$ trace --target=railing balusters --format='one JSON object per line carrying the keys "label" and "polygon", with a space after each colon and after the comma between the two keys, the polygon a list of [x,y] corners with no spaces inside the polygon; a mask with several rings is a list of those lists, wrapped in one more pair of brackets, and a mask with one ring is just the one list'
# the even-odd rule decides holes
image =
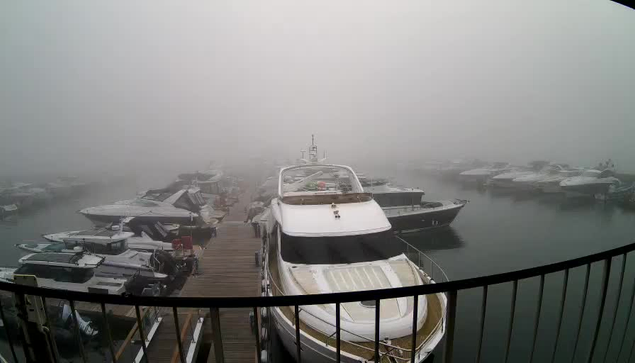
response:
{"label": "railing balusters", "polygon": [[19,362],[14,346],[12,337],[12,334],[8,326],[8,322],[6,319],[4,311],[4,307],[2,305],[0,300],[0,317],[4,323],[4,327],[7,337],[7,341],[9,344],[10,349],[13,359],[14,362]]}
{"label": "railing balusters", "polygon": [[139,305],[135,305],[135,310],[138,327],[138,329],[140,336],[142,345],[142,349],[145,360],[148,362],[150,361],[149,357],[147,354],[146,340],[141,317]]}
{"label": "railing balusters", "polygon": [[212,331],[215,359],[216,363],[224,363],[224,352],[222,340],[221,329],[220,316],[218,308],[210,308],[210,319]]}
{"label": "railing balusters", "polygon": [[613,332],[615,325],[621,297],[623,287],[624,277],[626,266],[627,256],[625,253],[623,256],[619,279],[617,296],[611,324],[609,331],[609,338],[605,352],[602,361],[605,362],[609,351],[611,346],[612,336],[613,338]]}
{"label": "railing balusters", "polygon": [[552,354],[551,363],[554,363],[557,351],[558,344],[560,332],[561,330],[567,293],[569,276],[569,269],[566,269],[564,273],[563,282],[563,290],[561,295],[561,299],[560,308],[557,326],[555,336],[554,348]]}
{"label": "railing balusters", "polygon": [[447,297],[448,300],[446,320],[447,328],[446,332],[445,341],[443,360],[444,363],[451,363],[453,360],[453,347],[456,315],[457,293],[456,289],[448,292]]}
{"label": "railing balusters", "polygon": [[178,315],[178,311],[176,307],[173,307],[173,316],[175,328],[175,331],[179,356],[181,363],[185,363],[185,359],[184,357],[183,350],[182,339],[180,331],[180,325]]}
{"label": "railing balusters", "polygon": [[415,363],[417,343],[418,310],[418,303],[419,295],[414,295],[413,298],[413,314],[411,344],[411,360],[410,358],[411,363]]}
{"label": "railing balusters", "polygon": [[55,333],[54,328],[48,315],[47,306],[45,297],[39,297],[41,298],[43,310],[46,321],[46,325],[49,331],[45,334],[50,348],[50,352],[55,362],[59,362],[59,354],[55,338]]}
{"label": "railing balusters", "polygon": [[604,263],[602,279],[600,302],[599,307],[597,318],[590,350],[586,361],[587,363],[591,362],[594,354],[601,325],[606,301],[606,295],[608,287],[610,275],[611,266],[612,262],[612,258],[607,258]]}
{"label": "railing balusters", "polygon": [[380,359],[379,349],[380,345],[380,309],[381,311],[380,305],[380,301],[382,300],[377,299],[375,302],[375,337],[374,348],[375,360],[374,358],[375,363],[379,363]]}
{"label": "railing balusters", "polygon": [[574,344],[573,353],[571,359],[571,363],[573,363],[575,358],[576,353],[579,340],[580,339],[582,322],[584,316],[584,312],[586,304],[589,281],[589,279],[591,264],[586,264],[586,270],[582,301],[581,308],[578,321],[577,334],[576,339]]}
{"label": "railing balusters", "polygon": [[83,347],[83,341],[82,341],[78,318],[77,318],[74,300],[69,300],[69,306],[70,304],[72,318],[75,324],[75,331],[79,343],[79,347],[80,355],[84,363],[88,362],[87,361]]}
{"label": "railing balusters", "polygon": [[295,328],[296,346],[296,359],[298,363],[302,362],[301,361],[301,334],[300,327],[299,306],[295,304],[294,311],[295,312],[294,319]]}
{"label": "railing balusters", "polygon": [[341,360],[341,343],[340,330],[341,326],[340,317],[340,304],[338,301],[336,304],[336,340],[337,338],[336,345],[336,361],[339,363]]}
{"label": "railing balusters", "polygon": [[627,313],[626,317],[627,317],[625,328],[624,328],[622,336],[620,340],[619,349],[617,358],[617,362],[621,356],[623,347],[625,342],[626,335],[628,330],[631,318],[633,305],[635,302],[635,282],[634,280],[630,298],[630,302],[627,309]]}
{"label": "railing balusters", "polygon": [[536,348],[537,338],[538,331],[542,306],[545,280],[545,275],[540,275],[540,283],[538,301],[537,309],[535,319],[533,337],[532,349],[530,354],[529,363],[533,362],[534,353]]}
{"label": "railing balusters", "polygon": [[511,305],[510,319],[507,338],[506,345],[505,359],[504,362],[507,363],[508,361],[510,350],[513,327],[515,315],[518,284],[518,280],[514,280],[513,285]]}
{"label": "railing balusters", "polygon": [[112,363],[117,363],[117,362],[114,345],[112,339],[112,337],[109,325],[105,306],[105,303],[102,302],[100,305],[101,305],[102,318],[104,322],[104,326],[106,335],[108,339],[109,344],[109,348],[111,355],[112,359]]}
{"label": "railing balusters", "polygon": [[257,363],[261,363],[261,338],[260,334],[261,332],[260,327],[260,323],[258,307],[254,307],[253,310],[255,323],[256,337],[256,345],[257,359]]}
{"label": "railing balusters", "polygon": [[482,302],[481,311],[480,330],[476,358],[476,363],[480,363],[481,357],[483,337],[484,337],[484,327],[486,315],[486,310],[488,295],[488,285],[484,285],[483,288]]}

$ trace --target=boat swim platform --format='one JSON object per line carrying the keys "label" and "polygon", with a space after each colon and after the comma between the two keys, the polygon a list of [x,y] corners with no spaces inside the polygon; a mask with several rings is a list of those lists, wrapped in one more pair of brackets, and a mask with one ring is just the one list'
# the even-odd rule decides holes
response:
{"label": "boat swim platform", "polygon": [[[182,297],[249,297],[260,296],[260,269],[255,263],[255,252],[261,248],[261,239],[254,236],[254,231],[250,224],[243,222],[247,217],[244,209],[251,201],[247,194],[242,194],[238,202],[230,208],[230,212],[217,227],[217,236],[211,239],[205,244],[203,253],[199,260],[197,273],[189,277],[178,295]],[[257,357],[255,336],[253,335],[249,314],[253,309],[220,309],[219,313],[225,362],[255,362]],[[194,357],[206,355],[208,362],[215,362],[212,344],[212,329],[209,309],[204,310],[184,308],[178,310],[179,325],[182,331],[189,334],[182,335],[184,355],[188,353],[188,347],[192,341],[191,334],[198,319],[204,319],[199,337],[196,342],[196,353]],[[179,363],[177,340],[172,308],[162,309],[161,314],[164,318],[148,346],[147,353],[152,362],[169,363]],[[184,328],[189,315],[190,325]]]}

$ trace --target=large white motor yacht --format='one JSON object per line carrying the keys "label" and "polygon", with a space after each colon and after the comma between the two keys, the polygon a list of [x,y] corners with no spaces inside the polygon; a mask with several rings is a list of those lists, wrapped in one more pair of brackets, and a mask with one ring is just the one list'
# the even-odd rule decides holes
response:
{"label": "large white motor yacht", "polygon": [[[381,208],[363,188],[352,169],[345,166],[312,164],[285,168],[280,171],[278,197],[272,200],[270,208],[259,221],[266,226],[263,265],[263,294],[269,296],[331,293],[391,288],[434,283],[431,277],[410,259],[406,250],[419,252],[394,235],[390,223]],[[411,358],[414,299],[410,297],[381,300],[380,337],[380,361],[409,362]],[[373,361],[374,357],[375,301],[341,303],[340,331],[341,337],[341,360],[345,362]],[[300,306],[302,361],[317,362],[336,360],[336,308],[334,304]],[[445,333],[445,316],[447,301],[444,293],[418,297],[415,357],[414,361],[421,362],[427,358]],[[285,347],[292,354],[296,353],[295,334],[295,313],[292,307],[271,308],[270,315]]]}

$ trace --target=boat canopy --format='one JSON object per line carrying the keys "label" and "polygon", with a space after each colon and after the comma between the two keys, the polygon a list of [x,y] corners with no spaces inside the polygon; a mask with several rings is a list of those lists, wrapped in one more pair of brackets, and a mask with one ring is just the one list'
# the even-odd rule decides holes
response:
{"label": "boat canopy", "polygon": [[380,206],[373,200],[354,203],[306,205],[296,204],[287,204],[279,200],[272,204],[273,212],[276,219],[281,226],[283,233],[292,236],[302,236],[306,237],[321,236],[334,236],[357,235],[373,233],[384,231],[391,229],[391,225]]}

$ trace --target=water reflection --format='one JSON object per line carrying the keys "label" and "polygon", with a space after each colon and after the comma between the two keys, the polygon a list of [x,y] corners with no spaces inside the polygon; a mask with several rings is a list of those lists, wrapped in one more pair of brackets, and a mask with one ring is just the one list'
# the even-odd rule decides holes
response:
{"label": "water reflection", "polygon": [[451,227],[443,227],[415,233],[407,234],[400,236],[408,242],[422,251],[437,250],[444,250],[462,248],[465,243],[457,231]]}

